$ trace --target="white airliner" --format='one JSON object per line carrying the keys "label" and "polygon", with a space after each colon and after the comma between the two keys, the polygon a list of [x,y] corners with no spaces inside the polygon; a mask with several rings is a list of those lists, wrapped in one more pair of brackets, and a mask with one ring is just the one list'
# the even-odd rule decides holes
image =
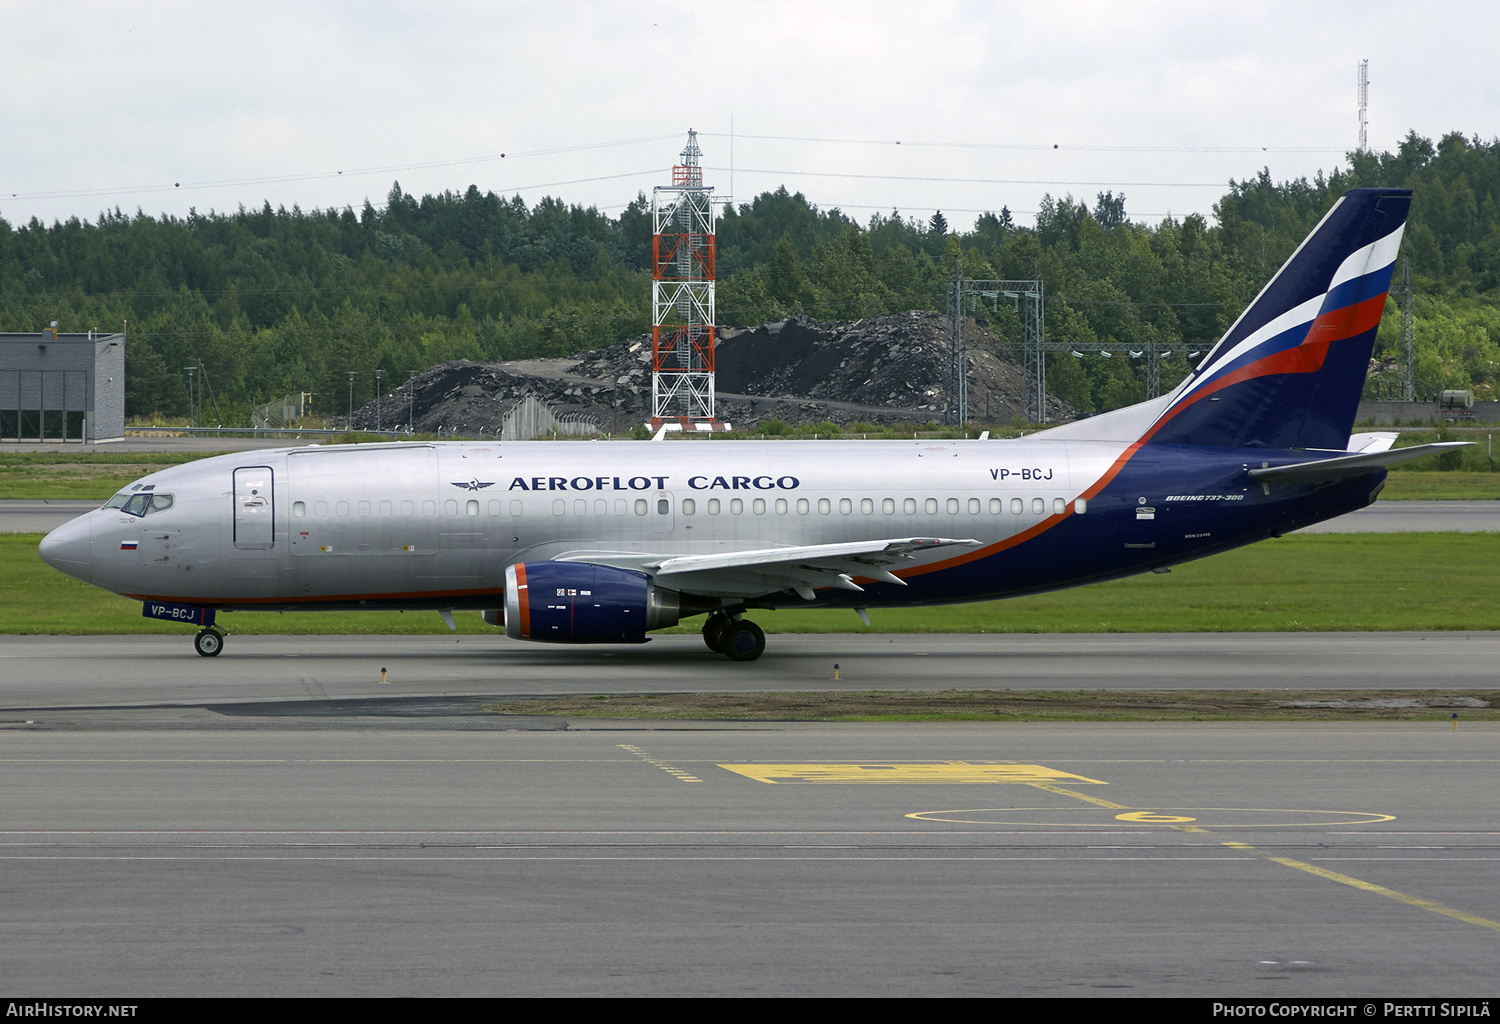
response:
{"label": "white airliner", "polygon": [[1342,198],[1191,376],[1159,399],[1011,441],[405,443],[293,448],[211,458],[145,476],[100,508],[53,531],[41,542],[41,557],[66,574],[143,602],[143,614],[197,625],[196,650],[207,657],[223,649],[217,611],[388,608],[480,610],[512,638],[565,643],[640,643],[648,632],[704,612],[706,646],[739,662],[759,658],[766,641],[746,610],[811,604],[854,608],[948,604],[1032,593],[1156,570],[1350,512],[1375,501],[1389,465],[1452,445],[1390,450],[1394,434],[1349,435],[1410,201],[1406,190],[1361,189]]}

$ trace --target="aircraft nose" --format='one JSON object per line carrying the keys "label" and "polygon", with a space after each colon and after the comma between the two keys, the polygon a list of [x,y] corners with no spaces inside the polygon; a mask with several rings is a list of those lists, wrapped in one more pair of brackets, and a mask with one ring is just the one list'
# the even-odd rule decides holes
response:
{"label": "aircraft nose", "polygon": [[39,546],[40,557],[53,568],[84,582],[91,582],[92,563],[90,514],[84,514],[58,527],[45,536]]}

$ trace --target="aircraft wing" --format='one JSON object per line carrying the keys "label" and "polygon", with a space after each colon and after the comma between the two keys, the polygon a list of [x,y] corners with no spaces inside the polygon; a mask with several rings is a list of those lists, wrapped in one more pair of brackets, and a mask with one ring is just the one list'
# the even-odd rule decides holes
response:
{"label": "aircraft wing", "polygon": [[[832,587],[859,592],[864,589],[852,581],[855,575],[900,585],[906,584],[886,567],[914,561],[918,556],[949,546],[978,547],[981,542],[970,539],[926,538],[897,538],[876,540],[685,555],[657,556],[630,559],[630,567],[650,574],[657,583],[670,589],[708,596],[754,597],[789,589],[798,592],[804,599],[813,600],[813,587]],[[619,559],[582,552],[561,556],[559,560],[619,563]]]}
{"label": "aircraft wing", "polygon": [[1374,452],[1367,451],[1357,454],[1297,464],[1249,469],[1249,476],[1262,483],[1318,483],[1366,473],[1373,469],[1467,446],[1471,442],[1442,442]]}

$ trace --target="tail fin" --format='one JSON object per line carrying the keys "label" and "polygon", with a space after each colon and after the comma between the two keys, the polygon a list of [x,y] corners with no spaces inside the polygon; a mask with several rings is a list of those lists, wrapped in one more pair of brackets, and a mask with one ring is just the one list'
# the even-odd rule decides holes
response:
{"label": "tail fin", "polygon": [[1242,447],[1345,449],[1351,430],[1411,200],[1411,191],[1402,189],[1354,189],[1342,197],[1198,367],[1174,393],[1141,440],[1163,443]]}

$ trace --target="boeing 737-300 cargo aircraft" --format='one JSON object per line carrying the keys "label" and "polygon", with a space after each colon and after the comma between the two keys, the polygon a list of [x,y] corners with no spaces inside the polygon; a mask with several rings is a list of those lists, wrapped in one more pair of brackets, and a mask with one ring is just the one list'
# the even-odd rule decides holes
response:
{"label": "boeing 737-300 cargo aircraft", "polygon": [[1451,445],[1390,450],[1394,434],[1349,436],[1412,196],[1405,189],[1357,189],[1343,196],[1192,374],[1168,394],[1144,403],[1009,441],[401,443],[294,448],[215,457],[152,474],[42,540],[40,556],[63,573],[143,602],[145,615],[196,624],[198,653],[217,655],[225,634],[214,620],[218,611],[390,608],[481,611],[512,638],[565,643],[641,643],[651,631],[704,612],[707,647],[743,662],[759,657],[766,639],[745,611],[807,604],[864,609],[988,600],[1073,586],[1168,567],[1344,514],[1374,502],[1391,464]]}

